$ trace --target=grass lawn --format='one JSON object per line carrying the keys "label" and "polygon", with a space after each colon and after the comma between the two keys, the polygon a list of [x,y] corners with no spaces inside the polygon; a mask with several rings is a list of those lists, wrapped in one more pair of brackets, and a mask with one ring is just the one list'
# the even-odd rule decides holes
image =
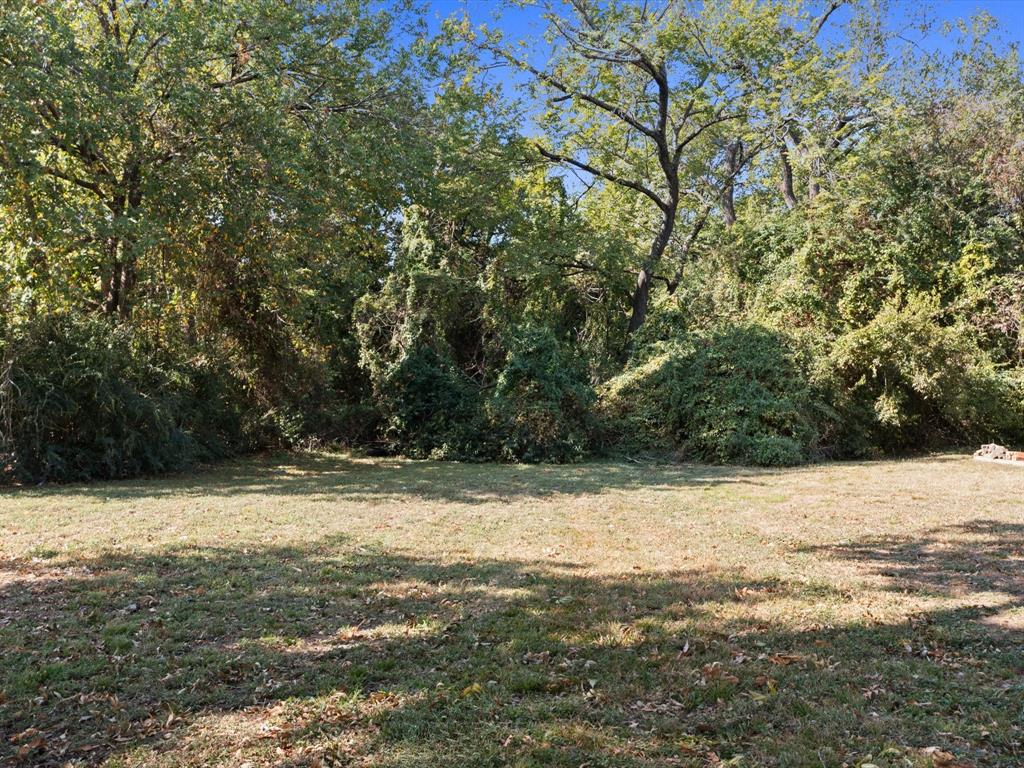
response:
{"label": "grass lawn", "polygon": [[197,474],[162,479],[0,492],[0,765],[207,766],[765,766],[1024,766],[1024,471],[952,457],[827,465],[781,471],[596,463],[568,467],[468,465],[362,459],[320,454],[243,461]]}

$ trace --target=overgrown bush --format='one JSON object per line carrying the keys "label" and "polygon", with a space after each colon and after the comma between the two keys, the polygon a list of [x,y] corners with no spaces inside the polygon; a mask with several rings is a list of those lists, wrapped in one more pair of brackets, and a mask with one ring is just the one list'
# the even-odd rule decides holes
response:
{"label": "overgrown bush", "polygon": [[378,405],[385,416],[384,435],[395,451],[417,458],[432,458],[458,460],[481,460],[493,456],[495,450],[486,421],[482,394],[476,384],[430,346],[422,345],[412,350],[384,378],[380,385]]}
{"label": "overgrown bush", "polygon": [[122,477],[184,468],[196,462],[221,458],[250,446],[245,430],[246,408],[236,386],[225,373],[202,361],[192,366],[161,364],[159,355],[140,347],[127,326],[70,314],[38,318],[9,334],[3,356],[12,362],[9,387],[4,391],[6,419],[4,474],[7,480],[26,482],[85,480]]}
{"label": "overgrown bush", "polygon": [[815,456],[818,448],[818,422],[829,417],[828,409],[807,382],[804,365],[793,349],[793,341],[777,332],[759,325],[739,325],[661,343],[606,386],[602,400],[613,444],[625,450],[677,450],[686,456],[702,460],[774,466],[798,464]]}
{"label": "overgrown bush", "polygon": [[974,331],[962,321],[944,327],[936,320],[939,310],[934,300],[919,296],[902,306],[890,302],[869,323],[838,338],[827,361],[839,379],[837,391],[842,392],[840,405],[850,428],[862,423],[868,431],[867,441],[886,450],[933,448],[958,443],[1002,441],[1015,442],[1024,438],[1024,408],[1018,379],[997,370],[977,344]]}
{"label": "overgrown bush", "polygon": [[596,424],[593,408],[596,399],[594,391],[587,381],[585,369],[563,351],[550,329],[535,326],[522,329],[511,343],[507,361],[499,376],[489,407],[494,432],[500,437],[502,459],[532,462],[542,461],[561,462],[577,461],[589,451]]}
{"label": "overgrown bush", "polygon": [[423,338],[387,370],[378,369],[375,382],[376,404],[383,420],[382,437],[393,452],[413,457],[471,461],[494,459],[531,462],[544,461],[563,462],[579,460],[589,449],[596,421],[593,411],[595,396],[586,379],[585,370],[565,354],[549,328],[530,327],[512,335],[505,362],[493,386],[483,386],[468,375],[451,359]]}
{"label": "overgrown bush", "polygon": [[[355,304],[354,328],[359,350],[359,363],[372,391],[372,401],[380,415],[379,435],[391,451],[414,457],[459,460],[482,460],[496,456],[497,446],[487,423],[482,382],[485,353],[479,319],[481,311],[479,287],[442,268],[421,265],[390,276],[379,291],[365,295]],[[401,259],[415,262],[435,260],[432,249],[412,236],[417,230],[413,227]]]}

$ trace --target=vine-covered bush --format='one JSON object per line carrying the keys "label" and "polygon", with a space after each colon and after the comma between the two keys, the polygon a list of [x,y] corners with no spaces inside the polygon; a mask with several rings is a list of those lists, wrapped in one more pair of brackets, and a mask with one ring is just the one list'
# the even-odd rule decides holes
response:
{"label": "vine-covered bush", "polygon": [[447,359],[441,356],[431,346],[423,345],[413,349],[386,375],[380,384],[378,404],[385,417],[385,437],[395,451],[417,458],[431,458],[457,460],[480,460],[494,456],[494,447],[487,425],[480,388]]}
{"label": "vine-covered bush", "polygon": [[1024,404],[1018,379],[997,370],[977,344],[974,330],[962,322],[942,326],[937,321],[938,308],[934,301],[918,295],[903,306],[888,304],[868,323],[838,338],[827,362],[839,379],[837,391],[844,393],[839,407],[849,416],[843,420],[851,429],[858,423],[867,429],[866,441],[887,450],[931,448],[958,443],[1004,441],[1015,442],[1024,437]]}
{"label": "vine-covered bush", "polygon": [[501,442],[501,454],[506,460],[568,462],[579,460],[588,452],[596,427],[593,405],[596,399],[593,389],[586,380],[586,370],[569,356],[558,343],[550,329],[532,325],[520,331],[511,343],[507,361],[499,376],[489,407],[493,427]]}
{"label": "vine-covered bush", "polygon": [[793,340],[773,330],[757,325],[740,325],[660,343],[649,354],[606,385],[603,404],[614,443],[627,450],[678,450],[685,456],[703,460],[773,466],[799,464],[815,456],[818,450],[818,422],[828,417],[828,410],[808,383],[803,362],[793,349]]}
{"label": "vine-covered bush", "polygon": [[60,481],[114,478],[186,468],[199,461],[221,458],[250,446],[245,427],[247,405],[238,387],[226,373],[200,360],[187,365],[162,362],[159,353],[139,347],[128,326],[86,316],[61,315],[39,318],[9,333],[3,356],[10,362],[10,379],[3,391],[5,422],[3,473],[10,479],[25,482]]}
{"label": "vine-covered bush", "polygon": [[378,406],[385,419],[384,437],[392,450],[412,457],[472,461],[492,459],[533,462],[547,461],[564,462],[579,460],[589,451],[596,422],[592,408],[595,397],[582,369],[566,356],[548,328],[529,328],[513,336],[505,363],[493,387],[483,387],[430,345],[423,344],[410,350],[378,384]]}

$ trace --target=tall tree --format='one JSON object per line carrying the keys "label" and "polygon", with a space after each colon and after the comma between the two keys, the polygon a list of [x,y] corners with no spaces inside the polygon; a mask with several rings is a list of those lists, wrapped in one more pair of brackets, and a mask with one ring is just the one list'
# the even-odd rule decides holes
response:
{"label": "tall tree", "polygon": [[[79,3],[37,3],[26,0],[4,0],[0,30],[0,166],[6,190],[0,203],[21,216],[36,233],[47,226],[53,233],[48,259],[61,254],[79,259],[78,272],[96,283],[78,299],[114,316],[128,316],[143,257],[157,255],[188,222],[200,240],[195,226],[222,223],[247,189],[236,184],[237,179],[272,178],[298,186],[313,166],[304,161],[314,151],[326,164],[341,144],[321,141],[324,132],[358,131],[352,121],[373,111],[389,93],[390,15],[370,12],[359,2],[272,1],[199,3],[176,0],[89,0]],[[279,192],[273,195],[277,218],[283,221],[287,204]]]}
{"label": "tall tree", "polygon": [[[768,106],[781,85],[814,62],[817,36],[839,3],[763,3],[752,0],[724,0],[695,4],[679,0],[660,2],[569,0],[567,6],[545,5],[547,65],[534,65],[529,46],[506,43],[499,32],[483,28],[477,43],[500,60],[530,73],[545,110],[537,119],[547,136],[536,148],[548,161],[642,195],[656,211],[649,246],[634,265],[636,276],[627,331],[633,334],[646,320],[653,281],[660,278],[672,289],[712,211],[718,210],[727,226],[736,220],[735,194],[751,160],[770,142]],[[665,254],[674,250],[675,265],[663,275]]]}

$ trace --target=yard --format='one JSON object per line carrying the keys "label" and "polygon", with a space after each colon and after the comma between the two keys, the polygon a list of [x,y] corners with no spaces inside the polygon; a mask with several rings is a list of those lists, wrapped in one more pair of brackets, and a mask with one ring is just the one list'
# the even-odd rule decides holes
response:
{"label": "yard", "polygon": [[592,463],[574,466],[464,465],[313,454],[246,460],[189,476],[0,492],[0,764],[16,766],[589,766],[1018,766],[1024,764],[1024,471],[950,456],[769,471],[717,467]]}

